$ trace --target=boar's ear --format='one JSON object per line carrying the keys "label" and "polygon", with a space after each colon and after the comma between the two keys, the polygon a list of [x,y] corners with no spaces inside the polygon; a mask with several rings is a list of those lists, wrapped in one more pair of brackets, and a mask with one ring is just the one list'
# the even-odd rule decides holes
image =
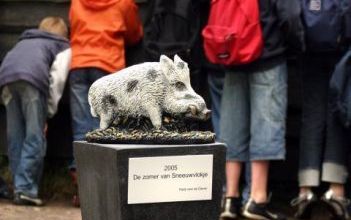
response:
{"label": "boar's ear", "polygon": [[176,54],[174,57],[174,63],[177,69],[185,69],[183,68],[187,67],[187,63],[185,62]]}
{"label": "boar's ear", "polygon": [[160,60],[160,67],[163,73],[168,77],[172,76],[171,75],[173,71],[174,73],[174,64],[172,60],[166,56],[165,55],[161,55]]}

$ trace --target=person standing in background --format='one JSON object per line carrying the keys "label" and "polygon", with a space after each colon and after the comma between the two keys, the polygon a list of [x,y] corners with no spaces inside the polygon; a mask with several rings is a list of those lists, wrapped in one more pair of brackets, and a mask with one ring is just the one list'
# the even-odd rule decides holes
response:
{"label": "person standing in background", "polygon": [[0,68],[0,79],[1,97],[6,109],[7,125],[8,147],[8,152],[10,167],[13,176],[14,188],[14,197],[13,202],[18,205],[34,205],[39,206],[43,205],[43,201],[38,197],[39,185],[43,168],[44,158],[46,151],[45,125],[48,114],[48,104],[50,81],[50,69],[57,54],[69,47],[69,43],[67,39],[68,29],[63,19],[58,17],[46,17],[40,23],[38,29],[34,29],[26,30],[20,37],[19,41],[7,54],[4,59]]}
{"label": "person standing in background", "polygon": [[313,192],[313,188],[319,187],[321,180],[330,183],[328,191],[320,198],[334,209],[338,219],[348,219],[348,214],[347,207],[349,202],[345,195],[345,189],[344,184],[346,183],[348,174],[346,165],[350,144],[348,137],[348,131],[344,129],[337,119],[330,104],[329,82],[332,74],[337,63],[339,61],[348,45],[345,44],[348,30],[347,21],[350,21],[350,13],[346,13],[349,9],[349,0],[334,1],[324,0],[311,0],[302,2],[303,9],[304,27],[306,34],[306,53],[300,57],[302,66],[301,76],[303,104],[302,105],[302,122],[300,138],[299,163],[298,179],[299,185],[299,195],[290,203],[298,208],[295,214],[296,218],[310,218],[311,210],[311,205],[318,200],[317,195]]}
{"label": "person standing in background", "polygon": [[[92,83],[98,79],[108,74],[113,73],[125,67],[125,47],[139,42],[143,35],[142,25],[138,13],[138,9],[133,0],[72,0],[69,14],[69,18],[71,26],[71,41],[72,57],[69,80],[70,86],[70,101],[73,135],[73,141],[84,140],[87,132],[99,127],[99,119],[93,118],[90,112],[90,107],[88,103],[88,92]],[[73,161],[70,171],[72,178],[76,186],[76,169]],[[78,197],[74,196],[73,203],[78,206],[79,202]]]}
{"label": "person standing in background", "polygon": [[[304,46],[302,26],[300,18],[301,9],[298,0],[259,0],[259,12],[264,44],[262,53],[258,59],[245,65],[233,66],[225,72],[220,118],[220,140],[227,144],[226,183],[226,192],[221,219],[237,219],[240,211],[242,215],[250,219],[285,219],[285,216],[270,211],[268,207],[270,200],[268,194],[268,183],[269,161],[274,160],[283,160],[285,156],[285,125],[287,102],[287,77],[286,54],[287,49],[291,44],[299,50],[303,50]],[[241,209],[239,183],[243,162],[251,162],[251,183],[250,198]]]}

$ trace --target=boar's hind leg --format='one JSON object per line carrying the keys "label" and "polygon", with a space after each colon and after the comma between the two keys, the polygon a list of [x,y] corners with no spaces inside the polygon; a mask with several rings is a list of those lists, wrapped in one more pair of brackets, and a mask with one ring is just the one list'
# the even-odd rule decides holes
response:
{"label": "boar's hind leg", "polygon": [[94,108],[91,106],[90,109],[90,111],[93,117],[97,117],[97,114]]}
{"label": "boar's hind leg", "polygon": [[116,108],[117,110],[117,102],[116,98],[111,95],[105,95],[102,99],[100,117],[100,127],[101,129],[105,129],[109,127],[110,125],[114,120],[114,112]]}

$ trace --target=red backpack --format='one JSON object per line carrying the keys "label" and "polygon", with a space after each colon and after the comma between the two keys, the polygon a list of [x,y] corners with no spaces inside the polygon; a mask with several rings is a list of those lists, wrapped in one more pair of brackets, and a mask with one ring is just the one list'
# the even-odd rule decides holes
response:
{"label": "red backpack", "polygon": [[260,57],[263,47],[263,39],[260,21],[258,0],[211,0],[211,8],[208,22],[202,32],[202,35],[204,39],[204,48],[206,56],[210,62],[217,64],[230,65],[237,65],[249,63]]}

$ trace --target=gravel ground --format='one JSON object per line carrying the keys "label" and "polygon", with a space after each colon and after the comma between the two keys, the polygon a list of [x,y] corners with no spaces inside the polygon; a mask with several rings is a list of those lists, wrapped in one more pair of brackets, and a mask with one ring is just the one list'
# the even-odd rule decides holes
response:
{"label": "gravel ground", "polygon": [[79,208],[72,207],[70,201],[57,201],[47,202],[45,206],[41,207],[21,206],[15,206],[10,202],[6,200],[0,200],[0,220],[81,220],[81,213]]}

